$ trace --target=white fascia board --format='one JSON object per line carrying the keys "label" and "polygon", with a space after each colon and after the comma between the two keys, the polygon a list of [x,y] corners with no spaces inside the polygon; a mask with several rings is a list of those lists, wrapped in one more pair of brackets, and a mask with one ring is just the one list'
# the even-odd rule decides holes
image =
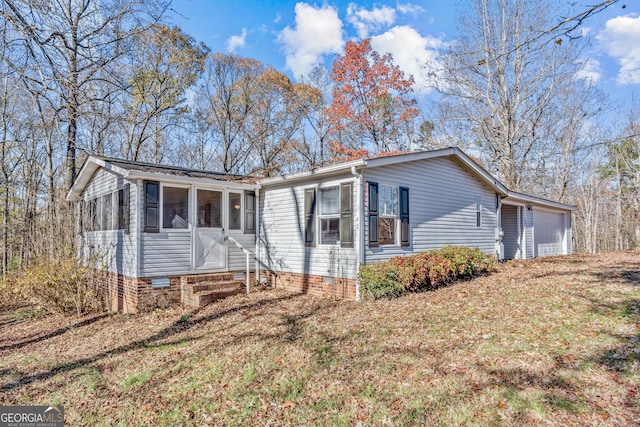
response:
{"label": "white fascia board", "polygon": [[69,201],[76,201],[80,199],[80,196],[97,170],[100,168],[111,171],[125,177],[128,175],[129,171],[114,165],[106,161],[93,156],[89,156],[80,170],[72,187],[65,198]]}
{"label": "white fascia board", "polygon": [[549,208],[563,210],[575,211],[578,208],[574,205],[571,205],[552,201],[537,197],[529,195],[509,191],[506,199],[503,200],[504,203],[510,204],[511,201],[515,204],[533,204],[544,207]]}
{"label": "white fascia board", "polygon": [[222,180],[217,180],[213,178],[193,177],[170,174],[166,174],[133,170],[129,170],[128,173],[127,178],[134,179],[153,180],[165,183],[187,184],[206,185],[213,185],[235,189],[244,190],[252,190],[260,188],[260,184],[239,183]]}
{"label": "white fascia board", "polygon": [[367,166],[368,159],[360,159],[353,161],[329,166],[305,172],[301,172],[277,177],[263,179],[259,181],[259,185],[264,186],[276,185],[285,183],[289,183],[330,176],[345,172],[349,172],[353,166],[357,169],[360,169]]}
{"label": "white fascia board", "polygon": [[418,160],[422,160],[452,155],[455,154],[456,148],[450,147],[441,149],[426,151],[415,152],[372,158],[367,160],[367,167],[376,167],[390,165]]}

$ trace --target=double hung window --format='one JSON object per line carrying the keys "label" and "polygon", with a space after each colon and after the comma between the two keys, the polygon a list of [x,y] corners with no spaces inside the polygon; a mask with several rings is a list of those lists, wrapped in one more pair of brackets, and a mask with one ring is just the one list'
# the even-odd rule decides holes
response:
{"label": "double hung window", "polygon": [[376,247],[380,245],[399,245],[404,247],[410,246],[409,205],[409,189],[405,187],[399,187],[377,184],[379,183],[369,182],[367,195],[368,199],[368,207],[369,247]]}
{"label": "double hung window", "polygon": [[352,183],[344,183],[339,185],[317,189],[313,188],[305,190],[305,246],[316,246],[316,230],[318,230],[319,244],[328,245],[340,245],[344,247],[353,247],[352,190]]}

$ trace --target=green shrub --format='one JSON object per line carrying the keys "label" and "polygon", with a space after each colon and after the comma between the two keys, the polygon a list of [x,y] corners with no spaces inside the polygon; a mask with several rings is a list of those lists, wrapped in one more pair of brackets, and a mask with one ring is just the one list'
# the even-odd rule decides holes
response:
{"label": "green shrub", "polygon": [[405,290],[404,284],[400,282],[399,277],[400,275],[396,265],[387,262],[364,266],[360,270],[359,276],[361,282],[366,284],[361,290],[365,299],[375,299],[396,297],[402,294]]}
{"label": "green shrub", "polygon": [[486,256],[478,249],[459,246],[447,246],[443,248],[404,257],[395,257],[387,261],[375,264],[361,266],[359,277],[361,291],[364,299],[394,298],[408,291],[416,291],[434,289],[455,280],[472,276],[480,272],[487,271],[493,268],[494,257]]}
{"label": "green shrub", "polygon": [[49,312],[81,315],[86,313],[103,311],[105,307],[105,294],[98,278],[101,272],[80,263],[70,252],[68,255],[58,258],[50,258],[35,260],[25,269],[13,272],[4,279],[3,287],[13,293],[13,299],[36,305]]}
{"label": "green shrub", "polygon": [[480,272],[487,271],[493,268],[493,264],[494,258],[486,256],[477,248],[471,248],[463,246],[445,246],[443,248],[431,251],[432,255],[448,260],[451,264],[451,273],[453,278],[464,277],[470,277]]}

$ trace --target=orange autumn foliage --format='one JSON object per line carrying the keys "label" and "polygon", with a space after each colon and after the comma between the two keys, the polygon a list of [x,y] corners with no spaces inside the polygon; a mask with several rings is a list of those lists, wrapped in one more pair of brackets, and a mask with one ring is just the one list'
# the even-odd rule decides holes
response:
{"label": "orange autumn foliage", "polygon": [[402,130],[406,125],[417,117],[418,111],[415,107],[416,100],[407,96],[413,91],[412,86],[414,82],[413,76],[405,77],[404,73],[394,64],[391,54],[381,55],[372,49],[370,40],[366,39],[359,42],[347,42],[344,56],[338,55],[333,63],[332,78],[334,82],[333,101],[327,112],[329,124],[334,134],[339,134],[344,138],[350,137],[352,146],[369,143],[377,153],[391,151],[398,146],[402,136]]}

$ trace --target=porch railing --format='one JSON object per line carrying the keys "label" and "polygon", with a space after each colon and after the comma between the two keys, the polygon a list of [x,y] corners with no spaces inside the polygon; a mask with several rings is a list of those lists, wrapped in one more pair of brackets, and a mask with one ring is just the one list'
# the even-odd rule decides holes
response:
{"label": "porch railing", "polygon": [[248,250],[241,245],[237,240],[232,237],[227,236],[226,239],[231,242],[237,247],[245,253],[246,259],[246,292],[248,296],[250,289],[250,258],[254,255]]}

